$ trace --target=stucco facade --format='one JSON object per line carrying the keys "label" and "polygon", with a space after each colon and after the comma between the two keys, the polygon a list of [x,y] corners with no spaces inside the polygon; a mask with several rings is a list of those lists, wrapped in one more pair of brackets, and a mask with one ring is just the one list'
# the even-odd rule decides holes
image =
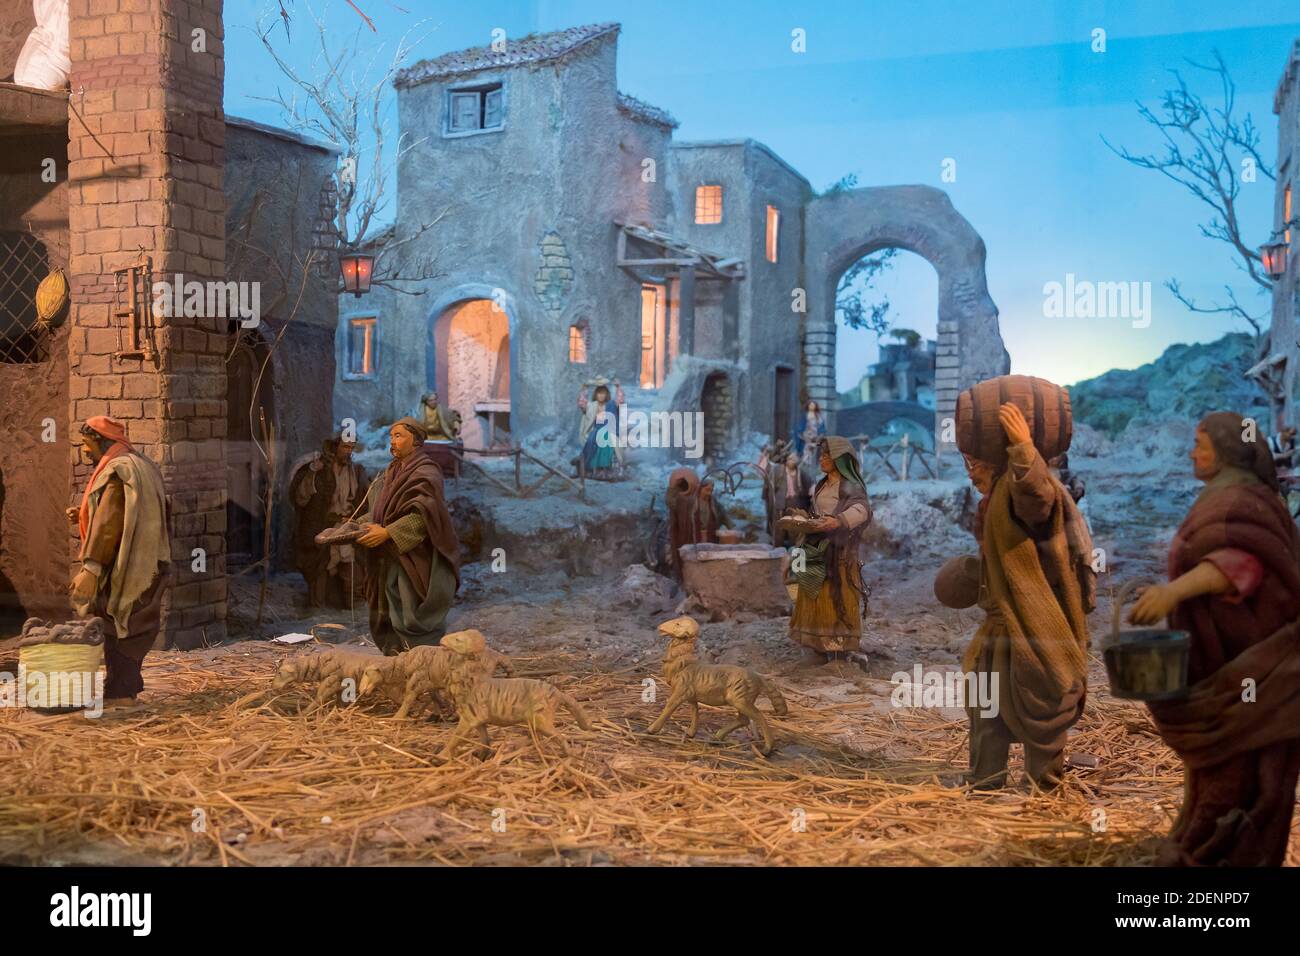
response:
{"label": "stucco facade", "polygon": [[1273,227],[1283,233],[1271,241],[1288,241],[1286,272],[1275,281],[1272,295],[1271,336],[1273,354],[1283,360],[1282,375],[1284,402],[1282,416],[1285,423],[1295,424],[1300,410],[1300,253],[1300,230],[1293,226],[1285,232],[1285,223],[1300,221],[1300,39],[1293,46],[1274,97],[1274,111],[1278,117],[1278,152]]}
{"label": "stucco facade", "polygon": [[[897,243],[933,259],[947,293],[940,318],[944,398],[955,400],[955,386],[978,374],[1005,371],[1006,357],[983,279],[984,244],[941,192],[916,187],[858,190],[819,200],[806,179],[765,146],[751,139],[674,143],[671,116],[617,91],[617,23],[531,36],[423,61],[396,78],[400,135],[413,145],[397,167],[397,219],[388,240],[403,243],[385,258],[381,242],[375,273],[432,274],[341,302],[335,414],[380,424],[412,411],[425,390],[464,397],[440,327],[468,299],[488,299],[509,321],[498,364],[509,364],[510,439],[577,426],[575,400],[582,383],[600,374],[622,381],[632,410],[704,411],[708,457],[721,455],[748,433],[788,433],[802,399],[814,398],[835,409],[833,287],[848,264],[844,255]],[[974,317],[973,360],[959,360],[958,338],[964,312]],[[809,235],[809,214],[816,208],[822,234]],[[472,403],[454,408],[468,421],[476,412]],[[946,215],[928,222],[938,205]]]}

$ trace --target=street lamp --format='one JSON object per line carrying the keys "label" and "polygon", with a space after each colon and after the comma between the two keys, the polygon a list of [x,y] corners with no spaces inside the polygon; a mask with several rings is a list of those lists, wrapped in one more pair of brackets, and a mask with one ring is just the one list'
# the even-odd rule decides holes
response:
{"label": "street lamp", "polygon": [[340,255],[340,266],[343,278],[345,292],[351,292],[358,298],[370,290],[374,257],[370,255],[355,253]]}
{"label": "street lamp", "polygon": [[1260,247],[1260,257],[1265,272],[1273,279],[1281,278],[1286,273],[1288,246],[1287,242],[1279,242],[1265,245]]}

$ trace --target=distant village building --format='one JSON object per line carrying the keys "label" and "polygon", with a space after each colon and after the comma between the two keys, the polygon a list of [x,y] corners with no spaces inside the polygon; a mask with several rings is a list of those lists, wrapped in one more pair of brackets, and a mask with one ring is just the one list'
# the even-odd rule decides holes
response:
{"label": "distant village building", "polygon": [[913,402],[931,410],[935,410],[935,366],[937,342],[933,340],[912,344],[906,341],[881,345],[879,361],[871,365],[860,381],[857,389],[841,397],[842,405],[847,405],[878,401],[894,401]]}
{"label": "distant village building", "polygon": [[959,386],[1008,368],[983,272],[984,244],[940,190],[918,186],[859,189],[818,197],[805,178],[764,145],[750,139],[675,143],[673,117],[616,89],[617,24],[607,23],[508,40],[501,48],[483,47],[448,54],[410,66],[396,77],[400,136],[412,146],[398,165],[396,220],[375,272],[437,276],[341,299],[335,417],[382,423],[413,410],[426,390],[463,415],[466,447],[576,429],[578,392],[597,375],[621,381],[632,410],[705,412],[705,457],[719,458],[748,433],[789,436],[804,400],[815,399],[834,416],[835,284],[848,266],[872,250],[894,245],[917,252],[934,263],[940,279],[939,382],[908,385],[917,396],[930,387],[939,414],[950,414]]}

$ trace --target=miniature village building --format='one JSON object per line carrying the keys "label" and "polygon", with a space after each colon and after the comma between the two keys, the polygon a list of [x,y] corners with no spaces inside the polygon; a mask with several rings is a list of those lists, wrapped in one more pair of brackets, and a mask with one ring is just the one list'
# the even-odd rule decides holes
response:
{"label": "miniature village building", "polygon": [[383,423],[410,412],[428,390],[464,417],[466,448],[576,430],[575,400],[583,384],[601,375],[622,382],[631,410],[704,413],[705,459],[718,460],[749,434],[790,436],[802,400],[813,398],[834,413],[835,283],[852,262],[877,249],[901,245],[935,263],[941,285],[936,405],[950,415],[959,386],[1008,369],[983,277],[984,245],[941,192],[925,187],[890,187],[817,197],[805,177],[755,140],[675,142],[673,117],[616,89],[617,24],[608,23],[513,39],[416,63],[396,77],[400,139],[409,146],[398,165],[395,227],[378,249],[377,271],[424,277],[341,303],[335,417]]}
{"label": "miniature village building", "polygon": [[1280,399],[1280,422],[1270,425],[1296,424],[1300,413],[1300,251],[1300,229],[1295,224],[1300,221],[1300,42],[1299,38],[1293,45],[1273,100],[1273,108],[1278,117],[1278,141],[1273,224],[1275,232],[1269,243],[1280,243],[1281,274],[1274,278],[1270,331],[1263,361],[1250,371],[1265,381],[1275,383]]}
{"label": "miniature village building", "polygon": [[[331,218],[335,150],[290,133],[224,116],[220,1],[136,0],[117,15],[85,0],[70,3],[71,85],[76,95],[0,82],[0,443],[0,623],[68,615],[67,583],[77,547],[62,511],[77,500],[90,470],[69,445],[87,416],[106,414],[124,422],[130,442],[159,465],[167,488],[174,559],[162,641],[189,648],[224,637],[227,569],[262,557],[268,481],[283,486],[288,462],[317,446],[329,429],[337,307],[335,250],[320,242],[320,223]],[[0,78],[12,76],[18,51],[33,22],[28,0],[0,0],[0,21],[19,24],[17,43],[0,41]],[[36,288],[55,269],[65,270],[71,301],[47,322],[37,313]],[[209,41],[201,54],[171,38],[202,28]],[[177,294],[154,301],[155,283],[171,284]],[[327,260],[329,273],[302,275]],[[257,302],[257,314],[230,311]]]}

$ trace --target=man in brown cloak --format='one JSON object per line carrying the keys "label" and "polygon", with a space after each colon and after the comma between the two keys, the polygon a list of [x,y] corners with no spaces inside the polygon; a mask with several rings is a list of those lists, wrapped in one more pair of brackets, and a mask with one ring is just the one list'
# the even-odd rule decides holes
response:
{"label": "man in brown cloak", "polygon": [[1163,738],[1182,758],[1185,766],[1184,804],[1157,862],[1168,865],[1280,866],[1286,855],[1300,769],[1300,537],[1281,498],[1269,449],[1240,414],[1223,412],[1209,415],[1200,422],[1191,456],[1195,475],[1206,484],[1173,539],[1168,564],[1169,583],[1144,590],[1129,616],[1135,624],[1154,624],[1167,615],[1171,628],[1190,632],[1189,695],[1184,699],[1147,705]]}
{"label": "man in brown cloak", "polygon": [[115,706],[130,703],[143,688],[142,661],[157,639],[161,620],[161,608],[171,560],[164,484],[156,465],[133,449],[120,422],[105,416],[90,417],[80,431],[82,448],[95,464],[79,508],[68,508],[67,517],[76,524],[82,541],[81,568],[70,585],[71,602],[78,614],[103,618],[107,635],[104,647],[105,668],[104,705]]}
{"label": "man in brown cloak", "polygon": [[1082,714],[1085,700],[1088,635],[1086,615],[1091,609],[1086,560],[1091,558],[1091,542],[1069,492],[1054,478],[1034,444],[1025,416],[1014,403],[1003,404],[999,417],[1008,442],[1008,466],[1001,472],[987,462],[966,458],[968,471],[981,497],[975,532],[980,546],[979,605],[987,615],[963,657],[963,670],[983,676],[996,691],[997,714],[985,714],[978,704],[967,708],[971,723],[969,783],[982,790],[1005,786],[1011,742],[1023,744],[1028,779],[1038,786],[1049,789],[1061,780],[1067,731]]}
{"label": "man in brown cloak", "polygon": [[428,436],[422,424],[409,417],[397,421],[389,431],[392,462],[372,484],[368,496],[371,512],[364,518],[365,532],[357,543],[368,550],[366,587],[372,638],[383,653],[390,656],[416,645],[436,645],[445,632],[445,621],[459,584],[459,543],[444,500],[442,472],[423,444]]}
{"label": "man in brown cloak", "polygon": [[368,485],[364,468],[352,459],[355,442],[346,442],[341,435],[325,440],[322,450],[297,461],[290,473],[290,493],[297,515],[294,543],[295,563],[307,582],[309,607],[350,607],[354,582],[363,583],[354,573],[355,562],[353,545],[348,544],[323,547],[315,543],[315,535],[353,516],[365,498]]}

